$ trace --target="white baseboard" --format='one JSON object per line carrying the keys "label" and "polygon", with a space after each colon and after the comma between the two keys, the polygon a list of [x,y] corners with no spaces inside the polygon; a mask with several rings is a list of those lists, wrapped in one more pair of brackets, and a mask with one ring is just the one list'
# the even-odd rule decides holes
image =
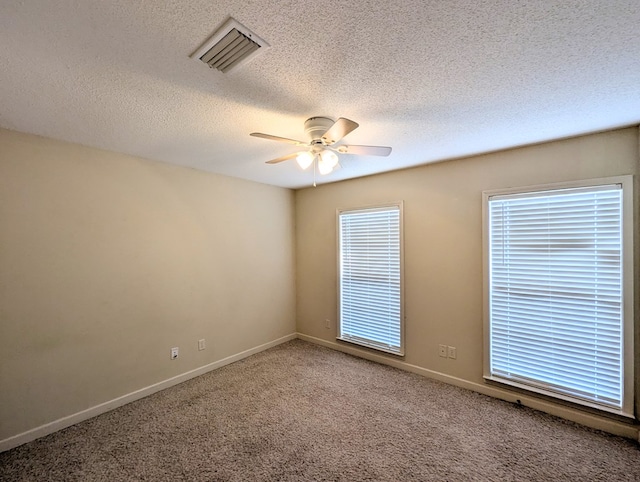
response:
{"label": "white baseboard", "polygon": [[527,396],[523,394],[510,392],[493,386],[472,382],[449,375],[410,364],[403,361],[376,354],[356,347],[325,340],[304,334],[298,333],[298,338],[313,343],[366,359],[421,375],[433,379],[503,400],[515,403],[519,399],[523,405],[593,428],[624,437],[640,441],[640,431],[638,427],[607,418],[579,411],[572,408],[554,404],[537,398]]}
{"label": "white baseboard", "polygon": [[298,334],[294,333],[272,341],[184,373],[133,392],[73,414],[10,437],[0,441],[0,453],[36,439],[50,434],[137,400],[224,366],[245,358],[296,338]]}

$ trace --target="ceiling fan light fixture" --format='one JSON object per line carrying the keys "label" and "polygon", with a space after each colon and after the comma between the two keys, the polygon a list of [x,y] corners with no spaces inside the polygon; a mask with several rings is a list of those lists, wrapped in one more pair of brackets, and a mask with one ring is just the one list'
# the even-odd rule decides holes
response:
{"label": "ceiling fan light fixture", "polygon": [[318,161],[318,171],[321,175],[325,175],[331,173],[334,167],[324,161],[323,161],[321,157]]}
{"label": "ceiling fan light fixture", "polygon": [[388,156],[391,152],[391,147],[360,145],[335,145],[345,136],[358,127],[358,123],[342,117],[335,121],[327,117],[309,117],[305,122],[304,127],[308,138],[308,142],[256,132],[249,134],[252,136],[304,147],[308,151],[301,151],[266,161],[267,164],[275,164],[295,158],[303,170],[313,165],[314,185],[316,173],[323,175],[329,174],[335,169],[340,167],[338,154],[343,154],[377,156]]}
{"label": "ceiling fan light fixture", "polygon": [[304,151],[297,154],[296,160],[299,166],[304,170],[306,170],[313,162],[315,157],[313,153],[309,151]]}
{"label": "ceiling fan light fixture", "polygon": [[338,163],[338,157],[336,153],[332,151],[328,150],[323,150],[320,154],[321,162],[325,164],[331,169],[329,170],[333,170]]}

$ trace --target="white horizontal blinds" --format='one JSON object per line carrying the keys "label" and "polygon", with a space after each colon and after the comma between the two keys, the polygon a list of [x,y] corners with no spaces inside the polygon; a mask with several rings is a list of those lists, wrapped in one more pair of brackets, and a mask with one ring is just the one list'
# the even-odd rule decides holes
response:
{"label": "white horizontal blinds", "polygon": [[395,353],[401,353],[401,304],[400,267],[400,206],[393,206],[381,208],[341,212],[339,216],[340,256],[340,330],[339,337],[344,340]]}
{"label": "white horizontal blinds", "polygon": [[622,285],[622,190],[619,184],[589,188],[560,190],[510,196],[496,196],[489,199],[490,257],[490,343],[491,375],[590,402],[618,408],[622,406],[623,369],[622,362],[623,340]]}

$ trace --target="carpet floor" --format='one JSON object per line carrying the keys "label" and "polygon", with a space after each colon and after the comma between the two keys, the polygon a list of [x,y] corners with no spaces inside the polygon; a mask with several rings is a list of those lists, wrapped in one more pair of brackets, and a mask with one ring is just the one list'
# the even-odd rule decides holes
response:
{"label": "carpet floor", "polygon": [[431,481],[640,481],[640,448],[636,442],[593,430],[546,414],[298,340],[294,340],[45,437],[0,454],[0,481],[13,481]]}

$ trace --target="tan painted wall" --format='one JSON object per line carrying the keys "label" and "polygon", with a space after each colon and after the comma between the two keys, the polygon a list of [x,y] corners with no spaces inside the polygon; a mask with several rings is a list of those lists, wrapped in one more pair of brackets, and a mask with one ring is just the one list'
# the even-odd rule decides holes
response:
{"label": "tan painted wall", "polygon": [[[0,440],[75,413],[278,338],[296,331],[295,296],[298,332],[331,342],[335,341],[336,299],[335,209],[404,199],[407,363],[476,383],[482,383],[482,295],[481,190],[625,174],[638,174],[638,129],[632,128],[460,160],[297,191],[292,191],[162,164],[0,129]],[[458,347],[457,361],[437,357],[439,342]],[[169,348],[180,346],[180,359],[169,361]],[[197,351],[197,339],[207,339],[207,350]],[[323,328],[326,317],[332,321],[332,329]]]}
{"label": "tan painted wall", "polygon": [[[478,384],[483,384],[482,372],[483,352],[482,191],[495,189],[628,174],[639,175],[638,128],[619,130],[426,166],[296,191],[297,295],[297,332],[335,343],[337,314],[336,209],[404,200],[406,363]],[[438,357],[438,343],[457,347],[457,360]],[[331,328],[326,330],[324,321],[331,319]],[[636,244],[640,238],[636,224]]]}
{"label": "tan painted wall", "polygon": [[[295,332],[294,197],[293,191],[158,163],[0,129],[0,440]],[[180,347],[180,357],[172,362],[169,355],[171,346]],[[197,351],[197,340],[205,337],[207,349]]]}

